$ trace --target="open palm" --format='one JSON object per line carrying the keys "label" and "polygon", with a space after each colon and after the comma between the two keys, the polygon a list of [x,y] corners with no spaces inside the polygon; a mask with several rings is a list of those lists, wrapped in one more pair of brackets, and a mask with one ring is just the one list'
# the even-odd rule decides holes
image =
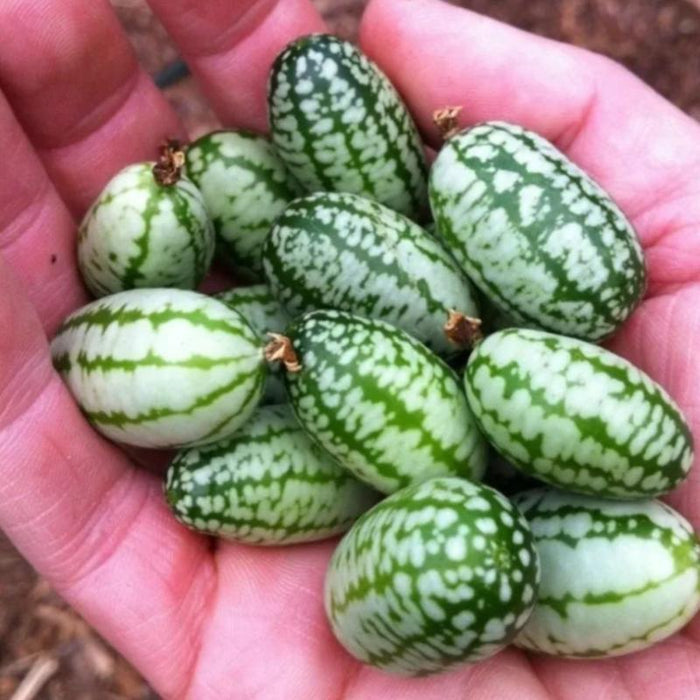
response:
{"label": "open palm", "polygon": [[[322,576],[334,543],[264,550],[210,541],[185,530],[167,513],[158,476],[135,467],[126,455],[90,429],[50,365],[47,341],[63,317],[86,300],[74,263],[75,221],[111,175],[126,163],[151,157],[162,138],[182,131],[172,111],[136,63],[106,0],[2,0],[0,7],[0,148],[3,172],[0,189],[0,524],[23,553],[83,615],[135,664],[164,697],[217,698],[542,698],[700,698],[700,617],[662,646],[621,659],[583,663],[529,656],[513,650],[448,675],[419,680],[398,679],[357,665],[334,641],[324,620],[321,600]],[[548,137],[609,190],[636,225],[646,250],[650,284],[644,303],[610,345],[663,384],[684,409],[697,435],[700,431],[700,365],[693,350],[700,347],[700,128],[616,65],[596,56],[531,36],[433,0],[373,0],[362,25],[362,45],[401,90],[430,144],[439,144],[430,120],[434,108],[463,104],[463,123],[499,118],[519,123]],[[150,0],[192,67],[225,124],[265,130],[265,75],[274,56],[294,36],[325,29],[307,1]],[[700,469],[670,499],[698,528],[700,524]]]}

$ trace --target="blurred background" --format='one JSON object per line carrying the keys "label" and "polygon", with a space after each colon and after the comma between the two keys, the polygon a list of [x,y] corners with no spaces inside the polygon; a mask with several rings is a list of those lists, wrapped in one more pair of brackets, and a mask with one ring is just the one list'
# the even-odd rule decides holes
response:
{"label": "blurred background", "polygon": [[[51,589],[18,554],[0,532],[0,699],[23,700],[129,700],[157,698],[140,676],[85,624]],[[604,53],[623,64],[700,122],[700,0],[462,0],[456,3],[537,33]],[[174,46],[142,0],[111,0],[143,65],[159,81],[193,137],[220,126],[216,118],[207,107],[192,78],[186,75]],[[335,33],[354,40],[364,0],[314,0]]]}

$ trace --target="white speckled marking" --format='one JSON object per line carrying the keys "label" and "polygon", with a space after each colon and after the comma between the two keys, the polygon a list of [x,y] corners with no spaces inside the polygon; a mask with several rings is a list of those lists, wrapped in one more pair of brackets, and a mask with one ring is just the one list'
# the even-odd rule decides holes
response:
{"label": "white speckled marking", "polygon": [[[437,478],[395,493],[362,517],[343,539],[333,555],[326,577],[325,594],[326,610],[336,637],[357,658],[387,671],[412,675],[441,671],[459,663],[486,658],[501,649],[526,621],[533,606],[533,587],[538,583],[538,559],[523,519],[506,499],[491,489],[454,478]],[[495,528],[488,549],[474,548],[474,513],[466,506],[472,496],[488,504],[478,515],[479,520],[491,519]],[[513,524],[505,528],[498,516],[507,512]],[[512,531],[522,532],[522,545],[513,545]],[[435,519],[435,512],[452,511],[454,518]],[[522,564],[522,551],[527,551],[529,564]]]}

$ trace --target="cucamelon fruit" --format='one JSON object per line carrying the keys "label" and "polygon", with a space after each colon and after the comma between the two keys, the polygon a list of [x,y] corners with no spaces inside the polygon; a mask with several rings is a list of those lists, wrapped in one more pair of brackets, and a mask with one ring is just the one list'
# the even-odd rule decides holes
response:
{"label": "cucamelon fruit", "polygon": [[387,323],[336,311],[316,311],[297,319],[287,331],[288,337],[268,347],[268,357],[282,357],[286,362],[285,382],[295,414],[306,431],[343,466],[378,490],[389,493],[415,482],[442,475],[455,475],[478,480],[485,469],[486,446],[471,415],[458,377],[447,365],[411,336]]}
{"label": "cucamelon fruit", "polygon": [[626,360],[604,349],[586,342],[537,330],[507,329],[490,335],[476,347],[469,359],[464,377],[469,404],[484,434],[504,457],[530,475],[558,487],[577,492],[614,498],[647,498],[670,491],[686,477],[693,460],[693,439],[688,425],[680,410],[663,388]]}
{"label": "cucamelon fruit", "polygon": [[265,244],[263,259],[265,275],[275,295],[293,316],[317,309],[332,308],[389,322],[416,337],[440,355],[448,357],[463,352],[464,348],[448,337],[444,328],[452,311],[474,319],[478,314],[469,281],[456,263],[434,238],[409,219],[371,200],[347,193],[317,193],[297,200],[288,206],[276,221]]}
{"label": "cucamelon fruit", "polygon": [[261,278],[261,255],[262,245],[275,219],[292,199],[299,194],[299,187],[292,179],[267,138],[244,131],[220,131],[202,136],[187,148],[187,174],[200,190],[214,225],[220,254],[236,272],[250,278]]}
{"label": "cucamelon fruit", "polygon": [[336,637],[355,658],[384,670],[407,675],[422,675],[442,671],[460,663],[477,661],[491,656],[511,641],[526,622],[534,606],[539,582],[539,561],[527,522],[507,499],[493,489],[456,478],[435,478],[396,492],[362,516],[341,541],[330,562],[325,581],[325,609]]}
{"label": "cucamelon fruit", "polygon": [[543,138],[518,126],[497,122],[483,123],[458,134],[447,140],[430,171],[430,202],[440,236],[477,287],[507,316],[520,325],[531,326],[596,342],[613,333],[627,318],[644,294],[646,278],[643,254],[636,234],[625,215],[601,187]]}
{"label": "cucamelon fruit", "polygon": [[426,163],[420,138],[411,117],[396,91],[384,74],[352,44],[329,35],[317,34],[296,39],[275,60],[270,77],[268,95],[271,136],[277,152],[295,178],[309,191],[339,191],[364,195],[412,218],[421,219],[427,214]]}
{"label": "cucamelon fruit", "polygon": [[116,441],[144,447],[169,447],[210,442],[226,437],[247,420],[261,399],[266,373],[263,345],[245,320],[222,302],[199,293],[173,289],[144,289],[121,292],[93,302],[71,314],[60,327],[51,345],[54,364],[89,421],[103,434]]}
{"label": "cucamelon fruit", "polygon": [[621,502],[545,489],[539,489],[516,495],[514,500],[529,522],[540,557],[541,567],[540,593],[532,616],[516,640],[516,644],[528,650],[572,658],[616,656],[643,649],[669,636],[685,625],[700,608],[700,544],[689,523],[670,507],[658,501]]}
{"label": "cucamelon fruit", "polygon": [[345,531],[358,516],[377,501],[378,495],[353,477],[307,437],[288,406],[263,406],[230,437],[214,444],[184,449],[173,460],[166,477],[166,498],[177,519],[193,529],[222,537],[252,544],[275,545],[314,541]]}
{"label": "cucamelon fruit", "polygon": [[166,185],[154,173],[154,163],[140,163],[126,167],[109,182],[84,217],[78,233],[78,264],[85,283],[94,296],[99,297],[129,289],[149,287],[168,287],[192,289],[198,286],[208,271],[214,252],[214,232],[201,195],[192,182],[176,173]]}

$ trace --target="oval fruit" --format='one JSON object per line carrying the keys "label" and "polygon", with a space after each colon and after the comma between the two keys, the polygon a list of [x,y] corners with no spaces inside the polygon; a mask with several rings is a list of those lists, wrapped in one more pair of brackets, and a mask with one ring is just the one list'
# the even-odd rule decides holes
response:
{"label": "oval fruit", "polygon": [[[263,344],[269,342],[269,333],[282,333],[291,322],[291,318],[272,295],[267,285],[263,284],[244,287],[237,287],[220,293],[215,296],[240,314],[249,324],[256,333]],[[270,365],[262,402],[268,404],[285,403],[287,399],[279,365]]]}
{"label": "oval fruit", "polygon": [[294,417],[289,405],[261,407],[232,437],[214,444],[182,450],[174,459],[166,476],[166,498],[177,519],[191,528],[214,535],[252,544],[287,544],[319,540],[347,530],[355,519],[377,501],[377,494],[354,478],[308,438]]}
{"label": "oval fruit", "polygon": [[339,191],[364,195],[412,218],[422,218],[427,214],[426,165],[420,137],[410,116],[400,97],[385,75],[354,46],[333,36],[318,34],[296,39],[276,58],[270,78],[268,98],[272,140],[280,156],[296,179],[309,191]]}
{"label": "oval fruit", "polygon": [[95,301],[71,314],[60,327],[51,345],[54,364],[84,413],[97,430],[113,440],[133,445],[149,447],[171,447],[194,443],[212,442],[228,436],[247,420],[260,400],[266,374],[263,346],[243,318],[220,301],[195,292],[167,289],[129,290]]}
{"label": "oval fruit", "polygon": [[203,136],[191,144],[187,151],[187,174],[200,190],[214,226],[221,253],[236,271],[251,277],[261,277],[261,258],[262,245],[275,219],[299,192],[268,139],[245,131],[220,131]]}
{"label": "oval fruit", "polygon": [[300,369],[285,372],[286,387],[295,414],[307,432],[343,466],[378,490],[389,493],[415,482],[442,475],[455,475],[478,480],[485,469],[486,447],[471,415],[459,380],[453,371],[423,345],[404,332],[386,323],[336,311],[315,311],[301,318],[287,330]]}
{"label": "oval fruit", "polygon": [[516,125],[491,122],[463,131],[446,142],[432,167],[429,187],[431,206],[441,238],[478,288],[506,315],[519,323],[596,342],[614,332],[631,313],[643,295],[646,278],[642,250],[631,224],[605,191],[545,139]]}
{"label": "oval fruit", "polygon": [[519,495],[513,499],[529,522],[540,557],[541,567],[540,593],[532,616],[516,640],[517,645],[529,650],[567,657],[592,657],[617,656],[642,649],[669,636],[685,625],[700,608],[700,545],[689,523],[670,507],[658,501],[618,502],[539,488]]}
{"label": "oval fruit", "polygon": [[489,335],[471,355],[465,373],[465,385],[470,407],[487,439],[511,462],[530,475],[567,490],[615,498],[645,498],[670,491],[685,478],[693,461],[693,442],[690,430],[679,408],[662,388],[630,363],[608,351],[585,342],[536,330],[508,329]]}
{"label": "oval fruit", "polygon": [[293,315],[324,308],[331,308],[386,321],[406,331],[443,356],[455,355],[462,349],[447,337],[444,328],[452,309],[472,318],[478,315],[468,279],[435,239],[409,219],[375,202],[353,194],[321,192],[296,200],[286,208],[274,225],[264,247],[263,260],[265,275],[274,294]]}
{"label": "oval fruit", "polygon": [[128,289],[150,287],[169,287],[193,289],[202,281],[210,266],[214,252],[214,233],[201,195],[192,182],[182,177],[170,185],[159,184],[154,175],[152,162],[127,166],[109,182],[82,220],[78,235],[78,264],[85,283],[94,296],[98,297]]}
{"label": "oval fruit", "polygon": [[491,488],[455,478],[437,478],[400,490],[364,514],[343,538],[332,557],[325,580],[325,608],[335,636],[353,656],[380,669],[401,674],[420,675],[442,671],[460,663],[477,661],[492,655],[512,640],[528,619],[534,605],[539,579],[539,564],[532,536],[525,520],[507,499]]}

